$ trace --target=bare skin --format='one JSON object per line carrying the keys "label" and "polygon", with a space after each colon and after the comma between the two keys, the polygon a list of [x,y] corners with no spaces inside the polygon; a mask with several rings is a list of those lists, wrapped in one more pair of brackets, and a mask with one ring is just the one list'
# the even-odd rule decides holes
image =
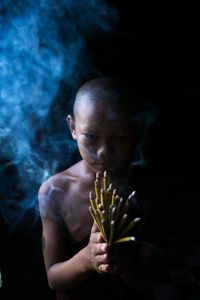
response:
{"label": "bare skin", "polygon": [[[82,171],[84,162],[81,161],[70,169],[53,177],[43,184],[39,192],[39,197],[41,212],[45,210],[45,215],[42,219],[43,225],[44,247],[43,247],[45,263],[47,271],[49,283],[52,288],[56,290],[72,288],[94,271],[101,272],[106,272],[108,267],[107,262],[107,252],[108,246],[104,243],[93,222],[88,210],[89,203],[88,200],[88,188],[92,186],[93,178],[84,173],[79,174]],[[83,249],[76,255],[72,258],[68,260],[68,248],[66,244],[66,233],[62,221],[64,222],[70,237],[70,242],[75,243],[81,241],[90,235],[90,240],[88,246]],[[77,176],[76,173],[81,175]]]}
{"label": "bare skin", "polygon": [[[86,94],[84,99],[76,110],[75,119],[69,115],[67,120],[72,136],[77,142],[82,160],[70,168],[50,178],[42,184],[38,195],[43,227],[43,253],[49,284],[52,289],[57,290],[67,290],[73,288],[78,285],[95,272],[102,273],[116,273],[110,267],[110,255],[108,245],[104,242],[93,221],[88,209],[89,205],[89,191],[93,190],[96,172],[107,170],[110,175],[110,179],[115,181],[121,166],[126,166],[128,160],[133,150],[135,133],[133,129],[129,130],[129,122],[118,115],[109,113],[112,110],[107,99],[101,99],[97,102],[91,101],[90,94]],[[131,272],[126,270],[123,272],[116,271],[129,286],[136,287],[143,289],[145,284],[149,279],[149,273],[135,267]],[[72,243],[77,243],[87,238],[89,236],[89,243],[71,258],[70,251]]]}

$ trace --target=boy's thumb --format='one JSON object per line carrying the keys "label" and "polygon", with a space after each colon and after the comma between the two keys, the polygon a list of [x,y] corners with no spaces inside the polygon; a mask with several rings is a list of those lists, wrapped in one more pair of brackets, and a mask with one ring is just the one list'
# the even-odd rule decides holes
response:
{"label": "boy's thumb", "polygon": [[95,221],[94,221],[91,231],[92,233],[99,232],[99,230]]}
{"label": "boy's thumb", "polygon": [[92,233],[99,233],[98,236],[98,242],[102,243],[103,241],[104,243],[104,239],[101,233],[100,234],[100,230],[99,230],[97,225],[95,221],[94,220],[93,226],[91,232]]}

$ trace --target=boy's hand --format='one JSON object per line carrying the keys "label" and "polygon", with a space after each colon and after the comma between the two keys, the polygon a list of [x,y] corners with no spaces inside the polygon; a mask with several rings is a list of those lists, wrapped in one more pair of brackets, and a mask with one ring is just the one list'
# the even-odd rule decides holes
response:
{"label": "boy's hand", "polygon": [[93,269],[97,271],[99,273],[104,273],[109,271],[109,267],[108,262],[109,264],[109,258],[108,254],[109,246],[104,242],[103,238],[96,225],[94,221],[94,223],[91,232],[89,243],[88,245],[89,249],[90,261]]}

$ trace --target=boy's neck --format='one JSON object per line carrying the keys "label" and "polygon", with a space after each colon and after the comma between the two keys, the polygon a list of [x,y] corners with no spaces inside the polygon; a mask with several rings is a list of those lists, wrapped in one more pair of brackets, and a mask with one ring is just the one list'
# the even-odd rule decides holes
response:
{"label": "boy's neck", "polygon": [[82,167],[83,175],[85,178],[92,178],[90,179],[95,180],[96,176],[96,174],[95,170],[93,170],[83,159],[81,162]]}

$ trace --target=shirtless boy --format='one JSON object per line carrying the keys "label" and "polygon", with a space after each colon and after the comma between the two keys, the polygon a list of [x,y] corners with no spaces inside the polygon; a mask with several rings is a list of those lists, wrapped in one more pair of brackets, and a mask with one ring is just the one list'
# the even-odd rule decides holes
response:
{"label": "shirtless boy", "polygon": [[43,252],[49,286],[56,291],[57,299],[111,299],[111,297],[127,299],[131,297],[129,291],[126,295],[126,286],[134,296],[134,291],[150,291],[153,284],[154,272],[149,272],[148,259],[146,261],[146,266],[135,267],[134,263],[129,265],[130,270],[115,270],[110,263],[111,256],[109,247],[105,242],[94,223],[89,211],[89,191],[93,190],[96,172],[107,171],[111,182],[115,182],[122,186],[128,176],[134,150],[138,142],[138,138],[141,127],[130,107],[136,107],[137,99],[130,99],[130,94],[111,78],[97,78],[85,83],[78,91],[75,98],[72,115],[67,115],[67,122],[73,138],[77,143],[82,160],[66,170],[51,177],[42,184],[39,191],[39,202],[43,227]]}

